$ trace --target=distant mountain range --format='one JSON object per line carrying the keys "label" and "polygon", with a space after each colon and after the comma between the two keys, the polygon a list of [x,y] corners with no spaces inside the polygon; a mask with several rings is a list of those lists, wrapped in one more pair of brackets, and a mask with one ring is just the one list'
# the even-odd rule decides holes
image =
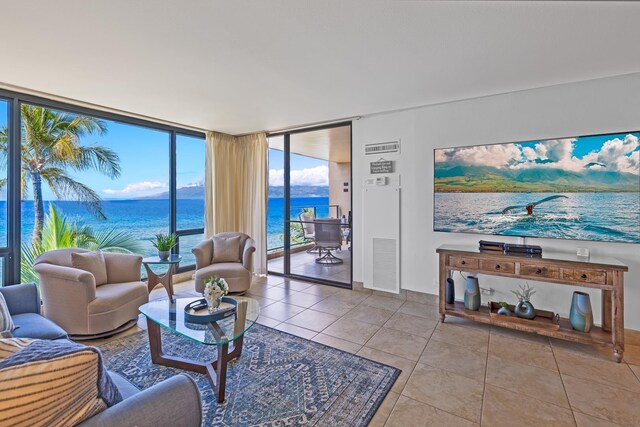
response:
{"label": "distant mountain range", "polygon": [[[291,187],[291,197],[329,197],[329,186],[299,186],[295,185]],[[177,199],[200,199],[204,198],[204,185],[193,185],[195,186],[182,187],[177,189]],[[269,198],[278,198],[284,196],[284,187],[280,186],[269,186]],[[145,197],[145,199],[159,199],[168,198],[169,194],[168,192],[164,192]]]}
{"label": "distant mountain range", "polygon": [[574,172],[561,169],[548,168],[502,169],[486,166],[454,166],[444,163],[435,163],[435,192],[442,192],[636,192],[640,191],[640,177],[634,174],[590,169],[578,172]]}

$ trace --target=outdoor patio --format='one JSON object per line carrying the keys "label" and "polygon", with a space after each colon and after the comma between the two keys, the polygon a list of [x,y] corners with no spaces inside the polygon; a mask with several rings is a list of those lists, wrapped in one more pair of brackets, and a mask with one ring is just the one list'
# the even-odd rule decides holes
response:
{"label": "outdoor patio", "polygon": [[[317,264],[315,261],[318,256],[318,253],[308,253],[304,251],[291,254],[291,274],[293,274],[321,280],[327,280],[349,284],[351,283],[351,253],[347,245],[343,245],[341,250],[331,252],[336,256],[344,261],[342,264],[330,265]],[[268,271],[276,273],[284,273],[284,255],[268,260]]]}

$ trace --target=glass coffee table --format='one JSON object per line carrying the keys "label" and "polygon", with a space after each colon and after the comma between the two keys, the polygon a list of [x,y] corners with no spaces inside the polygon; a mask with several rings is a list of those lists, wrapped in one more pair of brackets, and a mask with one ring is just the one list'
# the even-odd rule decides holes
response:
{"label": "glass coffee table", "polygon": [[[224,402],[227,365],[229,361],[239,357],[242,351],[244,333],[254,324],[260,313],[259,301],[245,297],[231,297],[237,300],[236,316],[231,316],[223,320],[206,324],[200,324],[185,322],[184,315],[184,307],[199,297],[192,298],[178,298],[173,302],[167,299],[152,301],[141,306],[139,310],[147,319],[147,326],[152,363],[200,373],[207,375],[219,402]],[[201,361],[164,354],[162,347],[161,327],[201,344],[217,347],[217,357],[212,360]]]}

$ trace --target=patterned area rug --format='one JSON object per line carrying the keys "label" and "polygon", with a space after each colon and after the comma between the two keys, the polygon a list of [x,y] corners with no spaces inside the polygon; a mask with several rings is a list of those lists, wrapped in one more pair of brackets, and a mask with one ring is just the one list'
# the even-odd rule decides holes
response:
{"label": "patterned area rug", "polygon": [[[196,380],[203,396],[204,426],[253,426],[257,425],[288,426],[366,426],[399,375],[400,370],[346,352],[260,325],[256,323],[245,336],[243,352],[240,358],[228,365],[225,403],[218,404],[208,381],[204,375],[188,372]],[[176,369],[151,364],[147,332],[140,332],[108,343],[101,347],[108,368],[122,375],[142,390],[181,372]],[[165,353],[206,361],[215,357],[215,349],[194,342],[163,329],[163,348]]]}

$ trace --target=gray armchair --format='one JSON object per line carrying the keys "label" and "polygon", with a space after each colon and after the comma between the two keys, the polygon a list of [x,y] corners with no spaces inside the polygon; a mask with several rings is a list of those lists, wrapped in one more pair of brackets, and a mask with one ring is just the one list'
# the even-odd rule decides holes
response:
{"label": "gray armchair", "polygon": [[318,219],[314,221],[315,231],[315,244],[319,252],[319,256],[315,261],[316,263],[326,265],[342,264],[343,260],[332,253],[331,251],[340,250],[342,246],[341,219]]}
{"label": "gray armchair", "polygon": [[141,265],[142,257],[135,255],[103,252],[107,275],[107,283],[97,286],[94,275],[87,271],[72,267],[71,254],[89,252],[85,249],[68,248],[49,251],[38,256],[34,262],[34,270],[39,276],[44,306],[44,315],[65,329],[70,336],[76,340],[97,338],[112,335],[135,325],[138,318],[138,308],[148,301],[148,292],[146,284],[141,281]]}
{"label": "gray armchair", "polygon": [[110,376],[118,388],[124,400],[81,423],[79,427],[172,427],[176,426],[187,427],[200,427],[202,423],[202,405],[200,392],[194,380],[186,374],[179,374],[153,386],[141,392],[120,375],[110,372]]}
{"label": "gray armchair", "polygon": [[0,287],[0,294],[3,295],[12,318],[17,327],[12,333],[15,338],[49,339],[53,340],[67,338],[67,333],[58,325],[40,315],[41,302],[37,286],[32,283]]}
{"label": "gray armchair", "polygon": [[[200,293],[204,291],[204,282],[208,277],[217,276],[223,278],[229,286],[230,292],[235,293],[245,292],[250,288],[253,268],[253,254],[256,250],[255,243],[249,236],[243,233],[229,232],[219,233],[212,237],[202,242],[191,250],[196,259],[195,286],[195,290]],[[234,253],[233,260],[222,262],[216,261],[214,242],[214,238],[234,238],[239,236],[239,249],[237,258]]]}

